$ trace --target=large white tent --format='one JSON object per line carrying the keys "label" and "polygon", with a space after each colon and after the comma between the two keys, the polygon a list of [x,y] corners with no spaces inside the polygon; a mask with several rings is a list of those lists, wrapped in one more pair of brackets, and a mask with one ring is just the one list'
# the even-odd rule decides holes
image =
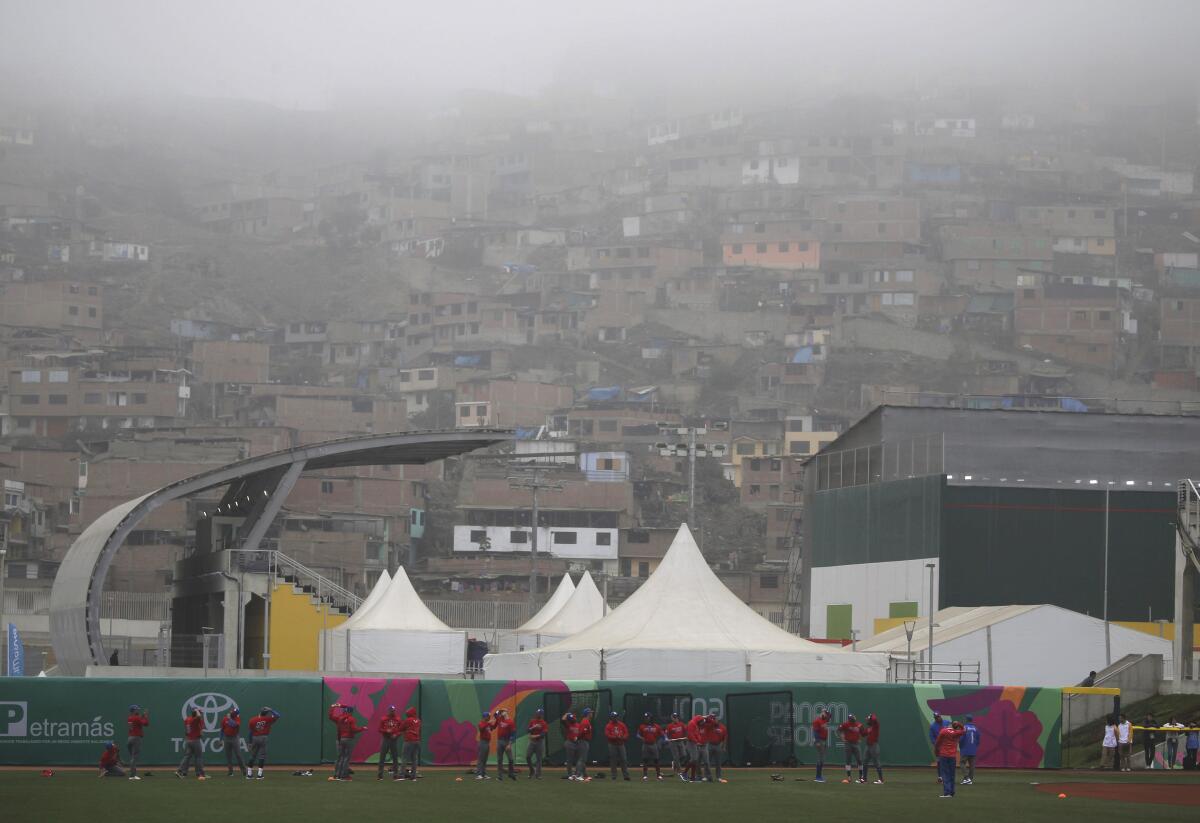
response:
{"label": "large white tent", "polygon": [[[1105,621],[1053,605],[1012,605],[1008,606],[956,607],[939,610],[934,616],[933,641],[933,661],[936,666],[979,666],[980,683],[991,685],[1017,685],[1059,687],[1078,683],[1091,671],[1104,669],[1108,660],[1115,661],[1128,654],[1160,654],[1171,659],[1171,641],[1111,623],[1107,628],[1109,649],[1106,654]],[[894,627],[858,644],[859,650],[884,652],[903,659],[911,651],[913,660],[924,662],[928,653],[929,635],[928,622],[918,620],[910,643],[903,626]],[[899,673],[902,680],[906,673],[903,669]]]}
{"label": "large white tent", "polygon": [[575,586],[569,574],[564,574],[560,583],[550,598],[536,614],[516,629],[517,634],[524,634],[535,633],[566,604],[575,590]]}
{"label": "large white tent", "polygon": [[522,650],[535,649],[560,641],[587,628],[603,618],[607,611],[605,602],[589,573],[585,571],[578,585],[564,604],[554,614],[531,631],[518,629],[518,648]]}
{"label": "large white tent", "polygon": [[345,624],[323,633],[321,648],[329,650],[322,661],[323,670],[382,673],[429,674],[463,674],[466,660],[466,632],[448,627],[424,604],[401,566],[381,595],[369,607],[361,608]]}
{"label": "large white tent", "polygon": [[537,650],[489,655],[483,661],[488,679],[588,679],[690,681],[834,681],[885,682],[887,670],[887,656],[849,652],[842,649],[816,644],[790,634],[754,612],[717,578],[703,557],[689,529],[684,524],[658,567],[634,594],[597,623],[563,640]]}

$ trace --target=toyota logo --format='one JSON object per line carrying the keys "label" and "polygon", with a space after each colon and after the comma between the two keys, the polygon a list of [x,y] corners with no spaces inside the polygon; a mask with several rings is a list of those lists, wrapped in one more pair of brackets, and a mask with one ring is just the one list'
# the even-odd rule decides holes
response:
{"label": "toyota logo", "polygon": [[185,701],[182,708],[182,717],[187,718],[193,710],[198,710],[204,720],[205,731],[213,732],[218,730],[222,715],[238,707],[236,702],[230,697],[220,693],[210,692],[193,695]]}

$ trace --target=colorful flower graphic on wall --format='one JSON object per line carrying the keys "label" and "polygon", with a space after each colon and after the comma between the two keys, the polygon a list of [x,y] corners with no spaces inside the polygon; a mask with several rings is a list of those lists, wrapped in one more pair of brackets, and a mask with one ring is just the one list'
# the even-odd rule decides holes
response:
{"label": "colorful flower graphic on wall", "polygon": [[334,693],[336,702],[349,707],[360,716],[360,722],[368,727],[357,739],[352,756],[357,761],[369,761],[378,755],[381,737],[378,728],[379,721],[392,705],[397,706],[397,713],[402,715],[413,699],[420,681],[415,679],[349,678],[325,678],[326,686]]}
{"label": "colorful flower graphic on wall", "polygon": [[[1042,765],[1045,754],[1041,740],[1045,726],[1038,714],[1029,707],[1021,709],[1027,690],[1023,687],[985,687],[962,695],[926,700],[929,710],[959,720],[971,713],[980,732],[981,740],[977,763],[982,766],[1017,768],[1037,768]],[[1030,690],[1036,694],[1040,690]]]}
{"label": "colorful flower graphic on wall", "polygon": [[476,756],[476,730],[473,723],[446,718],[435,733],[429,739],[429,749],[435,765],[463,765],[473,763]]}

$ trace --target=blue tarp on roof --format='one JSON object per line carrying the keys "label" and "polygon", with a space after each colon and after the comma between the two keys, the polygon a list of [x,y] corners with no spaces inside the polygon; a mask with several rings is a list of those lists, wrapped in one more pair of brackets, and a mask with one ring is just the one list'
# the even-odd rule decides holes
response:
{"label": "blue tarp on roof", "polygon": [[793,354],[790,362],[794,364],[806,364],[812,362],[813,350],[811,346],[807,346],[798,350]]}
{"label": "blue tarp on roof", "polygon": [[621,386],[612,386],[610,387],[598,387],[588,389],[587,399],[590,401],[605,401],[619,399],[621,392]]}
{"label": "blue tarp on roof", "polygon": [[478,366],[482,360],[482,355],[456,355],[454,359],[454,366],[471,367]]}
{"label": "blue tarp on roof", "polygon": [[515,429],[515,439],[520,440],[532,440],[536,439],[538,432],[538,428],[521,428],[519,427]]}
{"label": "blue tarp on roof", "polygon": [[1061,407],[1064,411],[1079,412],[1087,412],[1088,408],[1083,402],[1073,398],[1065,397],[1061,399]]}

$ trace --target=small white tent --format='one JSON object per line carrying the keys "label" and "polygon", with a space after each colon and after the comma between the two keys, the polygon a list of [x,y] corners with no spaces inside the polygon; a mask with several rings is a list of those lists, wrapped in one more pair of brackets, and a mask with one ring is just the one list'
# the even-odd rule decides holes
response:
{"label": "small white tent", "polygon": [[570,597],[555,614],[531,631],[518,631],[518,648],[525,650],[539,648],[562,640],[587,628],[604,617],[607,608],[602,596],[589,573],[585,572],[578,585]]}
{"label": "small white tent", "polygon": [[419,674],[460,674],[465,670],[467,632],[452,629],[435,616],[421,600],[401,566],[397,571],[388,587],[369,609],[361,609],[354,624],[348,629],[341,627],[334,629],[344,637],[341,657],[333,656],[327,661],[326,670],[358,672]]}
{"label": "small white tent", "polygon": [[318,655],[320,670],[327,670],[326,661],[345,661],[345,645],[346,631],[352,628],[374,605],[383,595],[392,581],[391,576],[385,568],[377,580],[371,591],[349,618],[334,628],[320,632]]}
{"label": "small white tent", "polygon": [[569,574],[564,575],[559,585],[551,597],[536,614],[515,630],[517,634],[526,634],[535,633],[566,604],[575,590],[575,586]]}
{"label": "small white tent", "polygon": [[700,552],[686,524],[680,528],[661,564],[633,595],[597,623],[563,640],[537,650],[485,656],[484,667],[488,679],[591,679],[685,681],[787,681],[791,680],[885,682],[887,669],[886,656],[850,652],[810,642],[784,631],[749,608],[716,577]]}
{"label": "small white tent", "polygon": [[[951,607],[935,613],[933,664],[979,666],[980,682],[986,685],[1019,685],[1057,687],[1078,683],[1089,671],[1103,669],[1107,663],[1104,620],[1052,605],[1013,605],[1007,606]],[[897,626],[858,644],[859,650],[884,652],[903,659],[911,649],[913,660],[924,661],[928,652],[929,632],[927,621],[919,620],[910,643],[903,626]],[[1172,657],[1172,645],[1169,640],[1110,623],[1107,630],[1112,662],[1128,654],[1162,654],[1165,661]],[[907,671],[901,668],[899,675],[903,679]]]}

